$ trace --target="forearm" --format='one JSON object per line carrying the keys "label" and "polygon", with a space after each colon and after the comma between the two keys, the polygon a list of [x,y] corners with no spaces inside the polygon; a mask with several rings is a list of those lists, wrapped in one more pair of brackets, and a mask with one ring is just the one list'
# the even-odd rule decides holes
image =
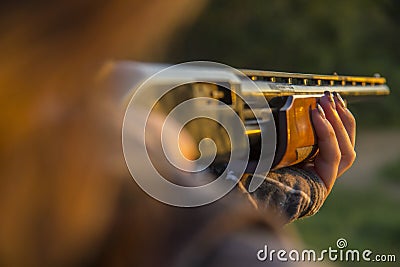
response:
{"label": "forearm", "polygon": [[[317,175],[310,171],[294,167],[290,167],[270,172],[268,174],[262,175],[264,181],[257,190],[250,194],[250,195],[255,201],[258,207],[274,211],[283,217],[288,222],[304,217],[313,215],[320,209],[327,195],[327,190],[325,184]],[[247,189],[252,177],[252,176],[250,176],[241,181]]]}

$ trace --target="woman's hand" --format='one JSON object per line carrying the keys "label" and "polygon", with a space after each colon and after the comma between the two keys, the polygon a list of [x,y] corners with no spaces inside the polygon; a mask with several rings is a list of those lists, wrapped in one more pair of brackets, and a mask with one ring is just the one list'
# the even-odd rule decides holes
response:
{"label": "woman's hand", "polygon": [[347,108],[343,100],[339,94],[326,92],[320,100],[316,110],[312,110],[312,120],[318,140],[319,152],[311,168],[315,171],[325,184],[329,193],[333,186],[337,177],[341,176],[344,172],[350,168],[356,158],[356,154],[354,149],[356,132],[356,125],[355,118]]}

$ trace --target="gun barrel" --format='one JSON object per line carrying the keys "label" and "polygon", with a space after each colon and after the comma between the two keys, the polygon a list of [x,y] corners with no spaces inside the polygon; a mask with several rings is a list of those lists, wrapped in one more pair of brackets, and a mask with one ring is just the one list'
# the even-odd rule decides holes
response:
{"label": "gun barrel", "polygon": [[[386,84],[386,78],[378,76],[370,77],[358,76],[328,75],[308,74],[251,70],[240,70],[256,83],[261,90],[263,95],[268,98],[272,97],[281,96],[317,94],[323,93],[325,91],[338,92],[344,96],[374,96],[387,95],[390,93],[390,89]],[[246,94],[253,94],[244,86],[242,90]]]}

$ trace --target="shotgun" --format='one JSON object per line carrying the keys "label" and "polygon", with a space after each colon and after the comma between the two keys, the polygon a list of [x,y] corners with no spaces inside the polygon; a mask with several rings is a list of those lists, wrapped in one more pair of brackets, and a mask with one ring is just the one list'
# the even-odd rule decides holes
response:
{"label": "shotgun", "polygon": [[[186,123],[185,127],[197,143],[207,137],[213,140],[217,153],[212,153],[213,149],[205,149],[197,156],[213,157],[211,167],[216,168],[227,165],[233,150],[241,150],[246,146],[239,141],[233,145],[230,141],[230,137],[225,126],[230,124],[232,113],[228,111],[226,107],[233,110],[243,124],[243,130],[250,148],[246,173],[253,173],[258,163],[262,159],[261,150],[263,131],[269,140],[263,142],[273,145],[273,152],[263,157],[270,157],[272,163],[269,169],[277,169],[297,164],[313,158],[318,152],[318,147],[310,115],[310,110],[315,109],[319,99],[325,91],[340,93],[347,103],[355,100],[388,95],[390,91],[386,83],[386,79],[378,74],[368,77],[339,75],[335,73],[331,75],[308,74],[253,70],[243,69],[239,71],[234,71],[230,68],[216,68],[208,63],[175,69],[171,69],[166,75],[154,76],[157,72],[170,66],[159,64],[131,62],[119,62],[112,67],[116,73],[128,80],[129,88],[126,99],[130,98],[139,86],[146,80],[152,80],[151,88],[157,91],[159,86],[175,86],[174,90],[169,91],[160,98],[153,97],[154,110],[166,115],[173,111],[179,104],[189,99],[200,97],[218,101],[202,100],[200,105],[192,104],[193,109],[197,108],[215,118],[219,118],[220,123],[204,118],[197,118]],[[143,102],[147,101],[152,98],[150,93]],[[258,89],[254,90],[254,84]]]}

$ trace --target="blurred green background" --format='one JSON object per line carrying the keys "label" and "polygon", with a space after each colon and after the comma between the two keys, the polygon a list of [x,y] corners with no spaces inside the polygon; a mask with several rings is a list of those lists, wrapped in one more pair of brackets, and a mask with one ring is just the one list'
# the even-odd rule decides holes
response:
{"label": "blurred green background", "polygon": [[[194,23],[176,33],[170,41],[165,61],[175,63],[193,60],[212,60],[240,68],[328,74],[335,72],[345,75],[371,75],[378,73],[387,78],[391,90],[391,96],[378,100],[350,105],[358,121],[357,160],[353,168],[340,179],[321,211],[314,218],[298,221],[295,225],[308,248],[323,249],[335,245],[336,240],[342,237],[347,239],[350,248],[369,249],[377,253],[388,254],[396,254],[398,264],[400,260],[400,141],[400,103],[400,22],[400,1],[392,0],[328,0],[324,1],[310,0],[279,0],[275,1],[255,0],[246,1],[232,0],[217,0],[211,2]],[[342,263],[338,266],[365,266],[365,263]],[[397,266],[397,264],[386,263],[382,266]]]}
{"label": "blurred green background", "polygon": [[400,2],[395,0],[327,0],[323,1],[311,0],[278,0],[274,1],[258,0],[241,1],[237,0],[212,0],[194,24],[179,32],[171,39],[167,58],[167,62],[176,63],[191,60],[211,60],[227,64],[235,67],[294,72],[319,73],[330,74],[334,72],[350,75],[371,75],[379,73],[388,79],[388,83],[393,90],[392,96],[381,101],[353,107],[353,111],[358,115],[359,126],[371,126],[382,125],[400,126],[400,106],[396,102],[400,95],[398,88],[400,84],[400,15]]}

